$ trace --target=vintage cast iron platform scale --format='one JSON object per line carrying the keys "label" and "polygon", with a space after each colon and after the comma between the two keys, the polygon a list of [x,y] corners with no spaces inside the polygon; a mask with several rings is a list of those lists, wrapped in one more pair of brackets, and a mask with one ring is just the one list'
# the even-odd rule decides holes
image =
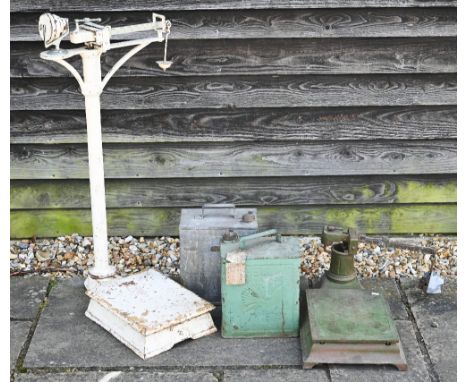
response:
{"label": "vintage cast iron platform scale", "polygon": [[407,370],[407,365],[396,327],[391,317],[389,306],[381,294],[364,290],[357,279],[354,267],[354,256],[357,252],[357,236],[354,230],[344,230],[333,227],[325,227],[322,236],[323,245],[332,245],[330,268],[323,279],[321,288],[307,290],[301,309],[301,342],[304,368],[311,368],[318,364],[324,363],[351,364],[392,364],[400,370]]}
{"label": "vintage cast iron platform scale", "polygon": [[[89,270],[90,276],[85,283],[90,302],[86,315],[111,333],[143,358],[148,358],[172,348],[174,344],[189,338],[195,339],[216,331],[210,313],[214,306],[153,269],[125,278],[114,277],[116,267],[109,265],[103,156],[101,130],[100,96],[105,86],[118,69],[135,54],[153,42],[165,42],[164,59],[157,62],[161,69],[167,70],[173,62],[167,60],[167,44],[171,23],[165,16],[153,13],[151,22],[121,27],[114,27],[97,24],[102,20],[87,18],[75,21],[76,27],[70,33],[68,19],[45,12],[39,19],[39,32],[47,47],[52,46],[56,48],[41,52],[41,58],[55,62],[65,67],[78,82],[85,99],[88,145],[90,186],[95,266]],[[110,49],[133,47],[119,59],[102,79],[100,56]],[[111,38],[120,38],[133,32],[152,32],[151,36],[111,43]],[[71,43],[85,45],[75,49],[59,49],[60,41],[69,34]],[[66,59],[81,55],[83,70],[83,77]]]}

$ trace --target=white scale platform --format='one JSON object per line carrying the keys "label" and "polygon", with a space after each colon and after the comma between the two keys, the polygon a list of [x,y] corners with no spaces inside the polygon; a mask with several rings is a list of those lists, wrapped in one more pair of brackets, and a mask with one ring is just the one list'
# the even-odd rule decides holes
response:
{"label": "white scale platform", "polygon": [[152,269],[128,277],[99,280],[88,278],[85,283],[87,294],[91,300],[85,315],[108,331],[142,358],[147,359],[170,349],[177,343],[189,338],[196,339],[217,332],[210,313],[215,307],[161,273]]}

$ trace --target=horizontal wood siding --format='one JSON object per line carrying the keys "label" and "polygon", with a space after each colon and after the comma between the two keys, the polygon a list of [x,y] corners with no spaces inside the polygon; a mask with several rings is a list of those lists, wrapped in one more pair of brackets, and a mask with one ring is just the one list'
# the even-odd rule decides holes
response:
{"label": "horizontal wood siding", "polygon": [[[150,110],[134,110],[130,113],[125,110],[102,110],[103,143],[216,142],[267,141],[292,141],[393,140],[435,140],[441,138],[456,139],[456,105],[441,106],[429,105],[423,106],[354,107],[310,108],[264,108],[234,109]],[[38,111],[23,110],[11,114],[11,142],[17,144],[52,143],[86,143],[86,133],[85,114],[83,110],[50,110]]]}
{"label": "horizontal wood siding", "polygon": [[156,5],[153,0],[144,0],[122,1],[118,2],[118,7],[114,0],[104,0],[97,2],[94,0],[51,0],[39,2],[32,0],[18,0],[13,2],[10,6],[11,11],[17,12],[38,10],[43,11],[89,11],[104,11],[108,12],[121,10],[130,11],[142,10],[155,11],[155,7],[160,11],[176,10],[180,11],[189,10],[231,9],[236,10],[240,8],[249,9],[317,8],[370,7],[456,7],[456,0],[277,0],[273,1],[269,0],[244,0],[241,2],[234,0],[159,0]]}
{"label": "horizontal wood siding", "polygon": [[[106,176],[110,178],[141,178],[241,177],[301,176],[403,174],[423,174],[454,173],[456,165],[456,142],[449,140],[428,141],[368,142],[350,141],[303,144],[298,142],[287,145],[280,143],[223,143],[183,145],[175,144],[110,144],[105,146],[104,159]],[[88,177],[88,158],[86,145],[14,145],[11,154],[11,165],[17,170],[10,175],[14,179],[63,179]]]}
{"label": "horizontal wood siding", "polygon": [[[211,108],[287,107],[385,106],[414,104],[419,105],[448,105],[456,103],[456,74],[389,75],[375,74],[359,75],[258,76],[178,77],[144,78],[113,78],[102,93],[101,104],[102,109],[154,109]],[[84,100],[73,78],[23,78],[11,80],[11,110],[84,109]]]}
{"label": "horizontal wood siding", "polygon": [[[456,205],[426,204],[417,205],[369,206],[316,206],[258,207],[259,229],[265,230],[272,228],[276,228],[284,234],[304,234],[308,235],[321,232],[324,222],[336,225],[358,227],[362,231],[370,234],[388,232],[395,234],[407,234],[425,232],[451,233],[456,232]],[[47,236],[56,236],[78,232],[84,235],[91,235],[91,210],[73,209],[48,210],[36,209],[34,210],[13,210],[11,214],[11,229],[18,237]],[[144,236],[163,235],[178,235],[180,208],[119,208],[117,209],[108,209],[107,216],[108,224],[111,230],[110,235],[127,235],[131,233]]]}
{"label": "horizontal wood siding", "polygon": [[[52,236],[75,232],[91,234],[84,100],[74,79],[58,65],[39,59],[43,46],[37,35],[37,20],[41,12],[48,9],[72,20],[85,17],[102,17],[105,23],[120,25],[144,22],[153,10],[163,12],[173,23],[168,54],[175,64],[165,73],[154,62],[162,57],[163,44],[153,44],[132,58],[108,84],[101,98],[109,233],[113,235],[177,235],[180,208],[199,206],[204,203],[228,203],[259,208],[260,228],[277,228],[286,234],[312,234],[320,232],[323,224],[351,225],[366,233],[456,233],[456,1],[399,0],[253,1],[161,1],[156,5],[148,0],[109,2],[48,0],[40,3],[22,0],[11,3],[11,237]],[[124,52],[108,51],[103,57],[104,74]]]}
{"label": "horizontal wood siding", "polygon": [[[251,9],[221,10],[201,10],[173,12],[169,11],[164,13],[172,21],[171,40],[259,39],[297,38],[390,37],[456,37],[456,10],[448,8],[407,8],[403,10],[398,8],[314,9],[293,9],[278,9],[255,10]],[[12,41],[41,41],[37,31],[37,23],[40,13],[12,13],[10,24]],[[96,12],[92,16],[101,18],[105,24],[113,26],[137,24],[148,17],[148,11],[105,12]],[[89,17],[89,13],[79,13],[59,12],[63,16],[71,20]],[[146,33],[129,36],[121,35],[122,39],[135,36],[144,37]]]}
{"label": "horizontal wood siding", "polygon": [[[278,177],[226,178],[210,179],[209,183],[205,179],[195,178],[188,182],[184,179],[131,179],[110,179],[106,180],[107,204],[108,208],[157,207],[188,207],[205,203],[230,203],[255,206],[278,205],[286,206],[315,204],[320,205],[388,204],[449,203],[456,203],[456,176],[452,175],[435,176],[367,176],[345,177]],[[15,209],[35,209],[38,205],[43,209],[59,209],[66,205],[70,208],[90,208],[89,182],[85,180],[14,180],[11,185],[11,206]]]}
{"label": "horizontal wood siding", "polygon": [[[227,52],[225,40],[209,40],[199,41],[187,40],[171,42],[171,72],[162,72],[154,63],[154,57],[160,57],[163,53],[163,46],[157,44],[151,45],[133,58],[130,65],[121,68],[113,77],[158,77],[212,75],[220,76],[229,75],[290,75],[370,73],[450,73],[456,72],[456,40],[451,38],[416,38],[396,38],[394,39],[332,39],[280,39],[269,49],[265,50],[265,40],[258,39],[248,40],[242,39],[229,41],[230,50]],[[69,72],[55,63],[41,59],[39,55],[43,48],[43,43],[17,43],[11,51],[11,77],[72,77]],[[103,56],[103,71],[107,72],[122,55],[122,50],[111,50]],[[69,61],[79,65],[79,58]]]}

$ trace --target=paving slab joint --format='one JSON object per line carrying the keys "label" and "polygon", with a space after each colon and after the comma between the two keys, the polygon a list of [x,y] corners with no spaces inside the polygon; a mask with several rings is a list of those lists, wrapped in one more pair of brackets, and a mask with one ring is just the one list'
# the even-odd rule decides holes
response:
{"label": "paving slab joint", "polygon": [[33,337],[41,315],[46,306],[47,306],[49,294],[55,285],[57,285],[57,280],[54,278],[50,279],[43,299],[39,305],[39,308],[33,320],[26,340],[22,347],[14,368],[11,378],[12,382],[14,379],[14,373],[25,373],[28,371],[24,366],[24,361],[31,342]]}
{"label": "paving slab joint", "polygon": [[432,361],[426,344],[418,326],[410,304],[407,296],[401,284],[400,280],[396,280],[397,287],[399,291],[402,301],[406,309],[409,318],[412,323],[415,333],[417,341],[425,363],[428,369],[429,375],[431,379],[431,382],[441,382],[438,374]]}
{"label": "paving slab joint", "polygon": [[302,370],[302,367],[296,366],[272,365],[258,365],[254,366],[250,365],[242,366],[243,365],[231,366],[182,366],[179,365],[175,366],[110,366],[104,367],[100,366],[80,367],[59,367],[55,366],[24,368],[23,373],[27,373],[35,375],[62,373],[91,372],[110,372],[114,371],[129,372],[179,372],[183,373],[194,372],[206,372],[212,374],[218,381],[223,382],[225,371],[260,370]]}

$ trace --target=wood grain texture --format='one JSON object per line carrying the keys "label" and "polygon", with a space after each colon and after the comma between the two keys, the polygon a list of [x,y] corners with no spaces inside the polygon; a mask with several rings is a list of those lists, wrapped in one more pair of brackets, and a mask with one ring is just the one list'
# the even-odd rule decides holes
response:
{"label": "wood grain texture", "polygon": [[[456,73],[456,55],[457,47],[455,38],[434,38],[420,39],[396,38],[383,40],[377,39],[313,39],[284,39],[270,40],[267,45],[266,40],[231,40],[227,42],[223,40],[207,41],[176,41],[171,44],[170,59],[174,62],[169,71],[164,72],[155,64],[155,58],[163,56],[164,44],[153,44],[137,54],[115,74],[115,77],[130,77],[141,76],[146,77],[207,75],[211,76],[232,75],[274,75],[380,73]],[[10,74],[11,78],[32,77],[71,77],[70,73],[60,65],[40,58],[40,52],[44,50],[42,43],[13,43],[10,55]],[[111,50],[102,56],[102,72],[107,73],[123,54],[122,50]],[[68,60],[75,66],[80,66],[81,58],[77,55],[73,60]]]}
{"label": "wood grain texture", "polygon": [[[84,103],[76,82],[60,67],[38,58],[43,46],[37,33],[37,21],[41,11],[51,11],[67,18],[102,17],[104,23],[117,26],[146,22],[154,11],[165,14],[173,23],[168,55],[175,63],[167,74],[158,69],[155,61],[162,57],[162,44],[153,44],[135,56],[110,81],[102,97],[102,111],[109,231],[111,235],[177,235],[181,207],[197,207],[206,202],[258,207],[259,229],[277,228],[284,234],[319,234],[324,224],[351,226],[370,234],[456,233],[456,116],[456,39],[457,13],[455,0],[242,0],[163,0],[156,3],[145,0],[134,0],[130,2],[58,0],[39,2],[19,0],[11,4],[11,216],[11,237],[51,237],[75,232],[91,235],[91,227]],[[124,52],[109,51],[102,57],[104,73]]]}
{"label": "wood grain texture", "polygon": [[10,12],[16,12],[52,10],[55,12],[64,11],[81,11],[85,9],[89,11],[103,11],[110,12],[118,10],[120,11],[145,10],[153,11],[182,10],[238,9],[249,9],[318,8],[334,8],[399,7],[456,7],[456,0],[278,0],[274,1],[268,0],[244,0],[240,3],[232,0],[159,0],[156,5],[154,1],[146,0],[138,0],[119,2],[117,7],[114,0],[105,0],[97,2],[93,0],[51,0],[39,2],[31,0],[16,0],[10,4]]}
{"label": "wood grain texture", "polygon": [[[170,40],[229,39],[270,38],[302,38],[377,37],[405,37],[456,36],[457,17],[455,8],[392,8],[348,9],[288,9],[209,11],[175,12],[164,13],[173,23]],[[88,13],[60,13],[61,17],[66,17],[72,20],[86,17],[101,18],[104,25],[118,26],[138,24],[149,19],[151,14],[147,11],[123,12],[102,12]],[[12,13],[10,20],[10,41],[40,41],[36,23],[41,13]],[[123,35],[118,38],[124,39],[147,36],[144,32],[129,36]]]}
{"label": "wood grain texture", "polygon": [[[304,176],[337,175],[417,174],[456,173],[456,140],[438,140],[437,141],[379,142],[332,142],[304,144],[299,142],[287,144],[281,143],[195,144],[191,145],[177,144],[167,144],[125,145],[113,144],[105,145],[104,150],[105,173],[107,178],[166,178],[191,177]],[[12,179],[64,179],[88,177],[88,159],[86,145],[12,145],[10,158]]]}
{"label": "wood grain texture", "polygon": [[[246,109],[230,110],[135,110],[130,113],[125,110],[104,110],[102,114],[103,142],[110,143],[205,142],[264,141],[301,141],[332,140],[400,140],[457,138],[457,113],[456,106],[402,106],[404,107],[320,108]],[[77,110],[67,111],[15,111],[11,113],[10,124],[10,143],[86,143],[86,127],[84,111]]]}
{"label": "wood grain texture", "polygon": [[[457,201],[456,177],[452,175],[428,176],[371,176],[333,177],[294,177],[206,179],[193,178],[188,181],[184,179],[124,179],[120,180],[110,179],[106,180],[106,199],[108,208],[154,207],[195,207],[207,203],[230,203],[247,206],[286,205],[363,204],[420,203],[452,203]],[[89,186],[87,180],[27,180],[10,182],[10,209],[45,209],[90,208]]]}
{"label": "wood grain texture", "polygon": [[[103,93],[100,106],[104,109],[161,109],[208,108],[292,107],[371,106],[431,105],[448,105],[456,103],[456,74],[384,75],[368,75],[321,75],[299,76],[237,76],[201,77],[115,78],[110,81]],[[33,79],[11,79],[10,105],[12,110],[82,109],[85,103],[73,78],[35,78]]]}
{"label": "wood grain texture", "polygon": [[[288,207],[271,206],[258,208],[259,231],[275,227],[283,234],[303,234],[312,235],[321,233],[324,225],[328,224],[355,227],[361,232],[372,234],[389,233],[393,234],[426,233],[446,233],[451,234],[457,232],[456,219],[456,204],[427,204],[425,205],[360,206],[322,206],[306,207],[302,206]],[[70,210],[34,210],[12,211],[10,215],[11,238],[54,237],[76,232],[82,235],[91,235],[91,223],[90,210],[74,209]],[[109,235],[133,235],[138,236],[177,235],[181,209],[171,208],[138,208],[124,209],[108,209],[107,214]]]}

